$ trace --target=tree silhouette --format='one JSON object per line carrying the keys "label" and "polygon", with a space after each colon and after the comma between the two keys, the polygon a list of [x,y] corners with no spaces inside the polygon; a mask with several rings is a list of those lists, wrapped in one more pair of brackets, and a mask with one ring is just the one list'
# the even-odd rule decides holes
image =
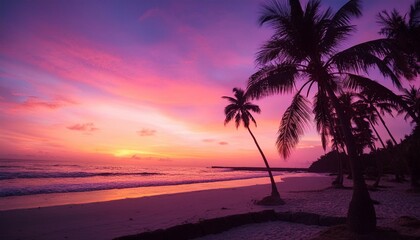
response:
{"label": "tree silhouette", "polygon": [[[353,193],[348,212],[348,223],[352,231],[359,233],[367,233],[373,231],[376,226],[376,214],[363,177],[362,163],[357,154],[357,146],[351,128],[350,118],[344,113],[336,94],[342,82],[354,89],[374,89],[378,86],[385,88],[377,82],[359,74],[361,72],[367,73],[371,67],[376,67],[384,77],[391,79],[395,86],[400,88],[401,84],[398,77],[381,57],[388,56],[392,51],[396,50],[390,39],[378,39],[362,43],[343,50],[339,51],[340,44],[348,37],[355,28],[350,24],[350,20],[361,15],[359,0],[350,0],[335,13],[329,8],[323,11],[320,5],[320,1],[310,0],[303,9],[299,0],[289,0],[287,5],[274,0],[263,6],[262,13],[259,19],[260,25],[267,24],[273,28],[274,34],[261,48],[256,57],[256,61],[260,69],[248,79],[248,93],[254,98],[258,99],[269,95],[296,92],[291,105],[286,112],[289,117],[281,120],[293,118],[293,121],[282,121],[280,125],[277,146],[280,153],[285,157],[289,156],[292,148],[296,146],[303,129],[308,120],[308,102],[300,93],[307,87],[307,96],[315,85],[315,102],[329,102],[337,115],[339,128],[343,136],[350,162],[353,180]],[[322,130],[328,131],[330,123],[325,117],[326,122],[322,122]],[[299,79],[304,80],[300,88],[296,89],[296,84]]]}
{"label": "tree silhouette", "polygon": [[[380,94],[377,94],[365,91],[363,91],[357,95],[359,97],[361,102],[363,102],[368,105],[366,110],[370,110],[371,112],[371,116],[373,117],[377,117],[381,122],[394,144],[394,145],[398,145],[394,137],[387,126],[382,116],[386,113],[392,116],[392,110],[394,109],[395,111],[399,107],[386,99],[382,99],[380,98]],[[373,113],[377,113],[375,114],[373,116]]]}
{"label": "tree silhouette", "polygon": [[[416,88],[415,86],[411,85],[409,89],[403,89],[403,93],[401,96],[402,99],[407,106],[413,113],[418,119],[420,116],[420,88]],[[404,118],[405,119],[407,120],[410,115],[405,109],[400,109],[399,112],[400,114],[404,112],[407,112]]]}
{"label": "tree silhouette", "polygon": [[378,19],[378,23],[382,26],[379,32],[380,34],[385,36],[389,39],[393,40],[393,43],[398,47],[400,51],[391,52],[386,56],[385,60],[392,64],[394,71],[408,79],[414,79],[420,72],[420,65],[419,67],[420,58],[420,0],[415,0],[413,5],[410,6],[410,10],[408,14],[402,15],[397,11],[395,9],[390,12],[384,10],[377,15]]}
{"label": "tree silhouette", "polygon": [[224,112],[226,116],[224,123],[225,125],[229,123],[233,118],[237,129],[242,121],[244,126],[248,131],[253,139],[262,157],[268,173],[270,178],[271,184],[272,189],[271,196],[260,201],[261,204],[275,205],[284,204],[284,201],[281,199],[268,162],[254,135],[249,127],[250,121],[257,125],[255,120],[251,113],[251,111],[256,113],[260,113],[261,111],[258,105],[253,104],[248,101],[248,95],[242,89],[238,88],[233,88],[234,97],[225,96],[221,97],[229,101],[229,105],[225,106]]}

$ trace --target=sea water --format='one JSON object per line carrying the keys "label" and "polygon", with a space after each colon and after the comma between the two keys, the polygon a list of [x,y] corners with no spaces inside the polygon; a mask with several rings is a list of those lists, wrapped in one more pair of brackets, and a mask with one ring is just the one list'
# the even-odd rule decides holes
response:
{"label": "sea water", "polygon": [[[133,197],[146,196],[207,189],[251,185],[258,183],[269,183],[267,171],[235,171],[228,169],[218,169],[207,167],[144,167],[138,164],[127,164],[86,162],[81,163],[45,160],[22,160],[0,159],[0,210],[41,206],[47,206],[74,203],[80,203],[102,201]],[[286,173],[278,172],[273,172],[278,177]]]}

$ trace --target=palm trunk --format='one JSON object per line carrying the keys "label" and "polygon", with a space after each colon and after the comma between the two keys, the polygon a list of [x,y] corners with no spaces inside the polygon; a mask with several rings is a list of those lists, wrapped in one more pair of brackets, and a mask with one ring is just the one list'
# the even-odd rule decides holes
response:
{"label": "palm trunk", "polygon": [[397,143],[395,139],[388,128],[385,122],[376,108],[374,108],[380,120],[388,133],[393,142],[396,147]]}
{"label": "palm trunk", "polygon": [[[377,173],[377,177],[375,182],[373,185],[374,188],[377,188],[379,185],[380,180],[383,173],[383,166],[382,161],[378,159],[377,154],[374,155],[376,155],[375,160],[377,167],[378,172]],[[385,149],[385,145],[382,139],[376,129],[374,125],[370,119],[367,119],[369,122],[371,126],[379,140],[383,148],[384,149]]]}
{"label": "palm trunk", "polygon": [[276,184],[269,165],[267,160],[256,139],[251,131],[249,127],[247,127],[247,128],[255,143],[263,159],[269,175],[271,183],[272,189],[271,196],[276,197],[280,197],[280,195],[277,188]]}
{"label": "palm trunk", "polygon": [[382,139],[376,129],[374,125],[371,120],[368,119],[369,122],[371,126],[379,140],[383,148],[385,149],[386,147]]}
{"label": "palm trunk", "polygon": [[337,147],[337,149],[334,150],[337,152],[338,169],[338,173],[336,178],[333,183],[334,187],[339,188],[343,188],[343,166],[342,159],[340,159],[340,153]]}
{"label": "palm trunk", "polygon": [[[336,178],[333,182],[332,185],[337,188],[343,188],[343,165],[339,155],[340,155],[338,144],[337,142],[337,145],[335,149],[333,150],[337,151],[338,169],[338,174]],[[338,133],[333,125],[334,121],[331,115],[328,115],[328,118],[332,125],[331,132],[332,133],[334,138],[338,139],[339,133]],[[341,134],[340,135],[341,137]]]}
{"label": "palm trunk", "polygon": [[[404,166],[406,165],[403,161],[399,160],[400,161],[396,162],[397,166],[396,177],[396,181],[399,182],[404,181],[405,177],[404,176]],[[397,143],[395,139],[388,128],[385,122],[376,108],[374,108],[378,116],[386,130],[392,140],[392,141],[394,144],[394,146],[397,146]]]}
{"label": "palm trunk", "polygon": [[357,152],[355,140],[351,131],[351,123],[349,117],[344,112],[340,105],[339,101],[332,88],[328,84],[324,84],[326,89],[337,114],[339,119],[343,135],[346,145],[351,167],[353,183],[353,190],[352,199],[351,199],[347,216],[347,221],[350,228],[353,232],[361,234],[373,232],[376,228],[376,215],[372,200],[371,200],[363,175],[363,169],[361,159],[357,156]]}

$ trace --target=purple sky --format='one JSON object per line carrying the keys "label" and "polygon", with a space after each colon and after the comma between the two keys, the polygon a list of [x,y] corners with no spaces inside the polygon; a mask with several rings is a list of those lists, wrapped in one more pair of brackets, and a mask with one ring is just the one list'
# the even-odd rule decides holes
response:
{"label": "purple sky", "polygon": [[[261,1],[242,0],[90,1],[83,0],[61,1],[55,0],[33,1],[16,1],[0,1],[0,149],[0,158],[15,158],[65,159],[91,161],[99,159],[114,160],[126,159],[148,164],[201,165],[262,165],[262,161],[247,131],[243,129],[236,130],[234,125],[223,126],[223,109],[226,103],[220,96],[230,95],[233,87],[245,87],[247,78],[256,70],[254,57],[260,45],[270,37],[271,29],[257,25]],[[298,147],[287,162],[280,158],[275,148],[276,133],[281,116],[290,102],[290,96],[274,96],[256,102],[262,108],[262,113],[255,116],[259,127],[253,131],[274,166],[307,166],[323,153],[317,132],[310,127]],[[382,10],[395,8],[401,12],[406,12],[414,1],[404,0],[363,0],[363,17],[353,22],[358,25],[358,31],[344,44],[349,45],[379,37],[375,15]],[[410,125],[398,117],[387,122],[398,140],[412,130]],[[346,1],[328,0],[322,4],[336,9]],[[391,88],[390,82],[377,79]],[[383,136],[387,138],[382,128],[378,127]]]}

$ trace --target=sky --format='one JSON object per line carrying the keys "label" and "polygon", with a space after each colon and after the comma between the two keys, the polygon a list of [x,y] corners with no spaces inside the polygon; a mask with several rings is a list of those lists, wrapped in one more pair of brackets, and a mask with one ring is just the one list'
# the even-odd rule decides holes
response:
{"label": "sky", "polygon": [[[254,58],[259,48],[272,32],[269,27],[258,25],[257,21],[263,0],[107,0],[103,1],[83,0],[42,0],[36,1],[2,0],[0,7],[0,158],[17,159],[34,159],[84,161],[136,162],[145,166],[173,165],[180,166],[263,166],[263,162],[248,132],[243,128],[236,129],[233,123],[225,126],[223,110],[227,103],[221,96],[231,96],[233,87],[245,88],[248,77],[257,70]],[[308,126],[303,137],[289,159],[281,159],[274,144],[281,116],[291,101],[290,94],[252,101],[261,107],[262,113],[255,116],[258,126],[251,128],[273,167],[306,167],[324,153],[314,126]],[[344,44],[353,44],[376,38],[379,27],[374,16],[381,10],[394,8],[405,13],[414,0],[363,0],[363,17],[354,21],[359,30]],[[387,123],[398,140],[409,133],[412,127],[400,117],[388,118]],[[322,1],[323,5],[337,9],[346,1],[340,0]],[[378,81],[391,88],[391,82],[378,76]],[[387,139],[384,129],[378,126],[380,132]]]}

